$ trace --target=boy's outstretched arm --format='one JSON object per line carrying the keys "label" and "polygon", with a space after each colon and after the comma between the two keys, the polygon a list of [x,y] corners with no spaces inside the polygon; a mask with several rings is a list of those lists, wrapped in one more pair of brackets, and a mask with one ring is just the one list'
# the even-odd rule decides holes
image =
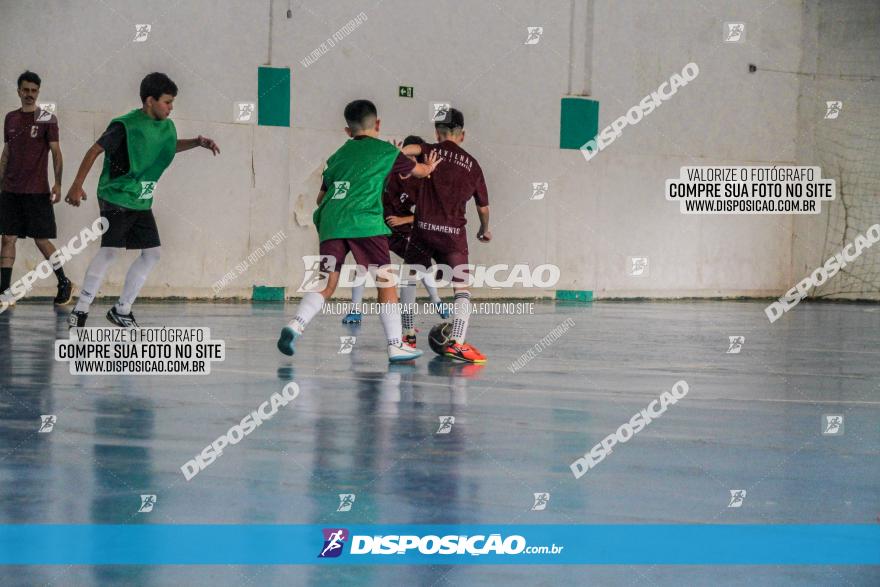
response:
{"label": "boy's outstretched arm", "polygon": [[176,152],[182,152],[197,147],[202,147],[211,150],[214,155],[215,156],[221,152],[217,144],[210,138],[199,135],[197,138],[191,139],[178,139],[176,145]]}
{"label": "boy's outstretched arm", "polygon": [[412,177],[422,178],[431,174],[434,170],[443,160],[443,159],[439,157],[435,150],[430,152],[425,163],[416,163],[411,172]]}
{"label": "boy's outstretched arm", "polygon": [[480,221],[480,227],[478,231],[477,238],[482,242],[487,242],[491,241],[492,237],[491,231],[489,229],[489,205],[485,206],[478,206],[477,210]]}
{"label": "boy's outstretched arm", "polygon": [[104,152],[104,149],[96,142],[85,154],[76,175],[65,199],[66,202],[73,206],[78,207],[81,201],[87,198],[82,186],[91,168],[98,156]]}

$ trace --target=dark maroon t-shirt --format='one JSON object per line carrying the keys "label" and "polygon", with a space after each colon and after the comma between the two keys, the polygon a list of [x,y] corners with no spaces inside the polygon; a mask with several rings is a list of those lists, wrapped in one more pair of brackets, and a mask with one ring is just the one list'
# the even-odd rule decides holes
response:
{"label": "dark maroon t-shirt", "polygon": [[[395,173],[390,175],[383,196],[384,216],[408,216],[413,214],[412,210],[415,203],[416,195],[424,181],[410,176],[405,179],[401,178],[400,174]],[[407,236],[412,232],[412,224],[404,224],[399,226],[390,228],[394,233]]]}
{"label": "dark maroon t-shirt", "polygon": [[8,146],[8,160],[2,190],[7,192],[29,194],[44,194],[50,191],[48,179],[48,163],[49,143],[59,141],[59,131],[57,119],[54,115],[49,116],[46,121],[37,121],[37,112],[25,113],[18,109],[7,114],[4,123],[4,141]]}
{"label": "dark maroon t-shirt", "polygon": [[489,206],[487,190],[482,170],[477,161],[457,144],[451,141],[444,141],[434,145],[422,144],[422,152],[426,157],[433,151],[444,159],[428,178],[425,178],[415,200],[415,220],[412,238],[420,240],[442,251],[467,251],[467,236],[465,231],[467,202],[473,197],[478,207]]}

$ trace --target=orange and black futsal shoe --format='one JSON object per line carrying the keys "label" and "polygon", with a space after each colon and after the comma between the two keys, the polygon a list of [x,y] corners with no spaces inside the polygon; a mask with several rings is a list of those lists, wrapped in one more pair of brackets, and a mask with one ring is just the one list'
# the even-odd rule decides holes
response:
{"label": "orange and black futsal shoe", "polygon": [[485,363],[488,359],[478,349],[467,343],[451,342],[446,348],[444,352],[444,356],[464,362],[479,364]]}

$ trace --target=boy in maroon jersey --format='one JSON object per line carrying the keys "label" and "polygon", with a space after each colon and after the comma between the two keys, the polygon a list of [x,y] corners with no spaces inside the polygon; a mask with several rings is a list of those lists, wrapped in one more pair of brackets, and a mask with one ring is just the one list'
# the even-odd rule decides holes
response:
{"label": "boy in maroon jersey", "polygon": [[[417,148],[424,156],[434,152],[447,162],[424,180],[416,200],[415,221],[405,257],[405,264],[430,266],[432,258],[453,268],[468,264],[468,248],[466,232],[466,203],[474,197],[481,224],[476,237],[482,242],[490,242],[488,193],[482,171],[477,161],[460,146],[465,137],[463,113],[456,109],[450,109],[445,117],[434,124],[438,144],[406,147],[405,154],[415,153]],[[453,332],[452,341],[445,350],[445,355],[458,360],[474,363],[484,363],[487,359],[480,351],[465,342],[470,312],[470,294],[462,277],[453,275],[452,279],[454,291]],[[415,344],[415,332],[412,312],[404,312],[402,316],[405,341]],[[401,303],[412,304],[415,298],[415,284],[407,281],[401,289]]]}
{"label": "boy in maroon jersey", "polygon": [[[4,145],[0,163],[0,182],[2,189],[0,196],[0,232],[3,236],[0,252],[0,295],[10,287],[12,270],[16,254],[16,242],[18,238],[33,238],[38,249],[47,260],[56,250],[50,239],[57,237],[53,205],[60,201],[63,162],[59,141],[59,130],[57,118],[50,111],[38,109],[37,101],[42,80],[35,72],[26,71],[18,77],[18,92],[22,108],[7,113],[4,123]],[[71,282],[66,278],[62,266],[53,267],[58,283],[57,294],[53,303],[60,305],[67,304],[71,298]],[[47,179],[48,152],[53,156],[54,185],[50,188]],[[14,304],[15,297],[5,296],[7,303]]]}
{"label": "boy in maroon jersey", "polygon": [[[392,233],[388,238],[389,250],[403,259],[407,248],[414,220],[413,210],[417,193],[421,185],[421,179],[408,175],[390,174],[382,198],[385,220]],[[361,307],[365,286],[363,284],[352,287],[352,311],[343,318],[342,324],[359,324],[362,320]],[[436,305],[439,315],[444,319],[449,318],[449,312],[440,304],[441,300],[435,286],[431,285],[427,275],[422,282],[432,302]],[[402,146],[419,145],[426,143],[420,136],[410,135],[404,139]],[[408,156],[414,163],[418,161],[415,156]]]}

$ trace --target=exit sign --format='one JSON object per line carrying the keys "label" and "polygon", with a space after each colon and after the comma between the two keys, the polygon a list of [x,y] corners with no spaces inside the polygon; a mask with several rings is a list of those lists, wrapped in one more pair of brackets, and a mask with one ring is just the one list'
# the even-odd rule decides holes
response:
{"label": "exit sign", "polygon": [[413,91],[413,87],[405,86],[399,86],[399,97],[413,98],[414,93]]}

